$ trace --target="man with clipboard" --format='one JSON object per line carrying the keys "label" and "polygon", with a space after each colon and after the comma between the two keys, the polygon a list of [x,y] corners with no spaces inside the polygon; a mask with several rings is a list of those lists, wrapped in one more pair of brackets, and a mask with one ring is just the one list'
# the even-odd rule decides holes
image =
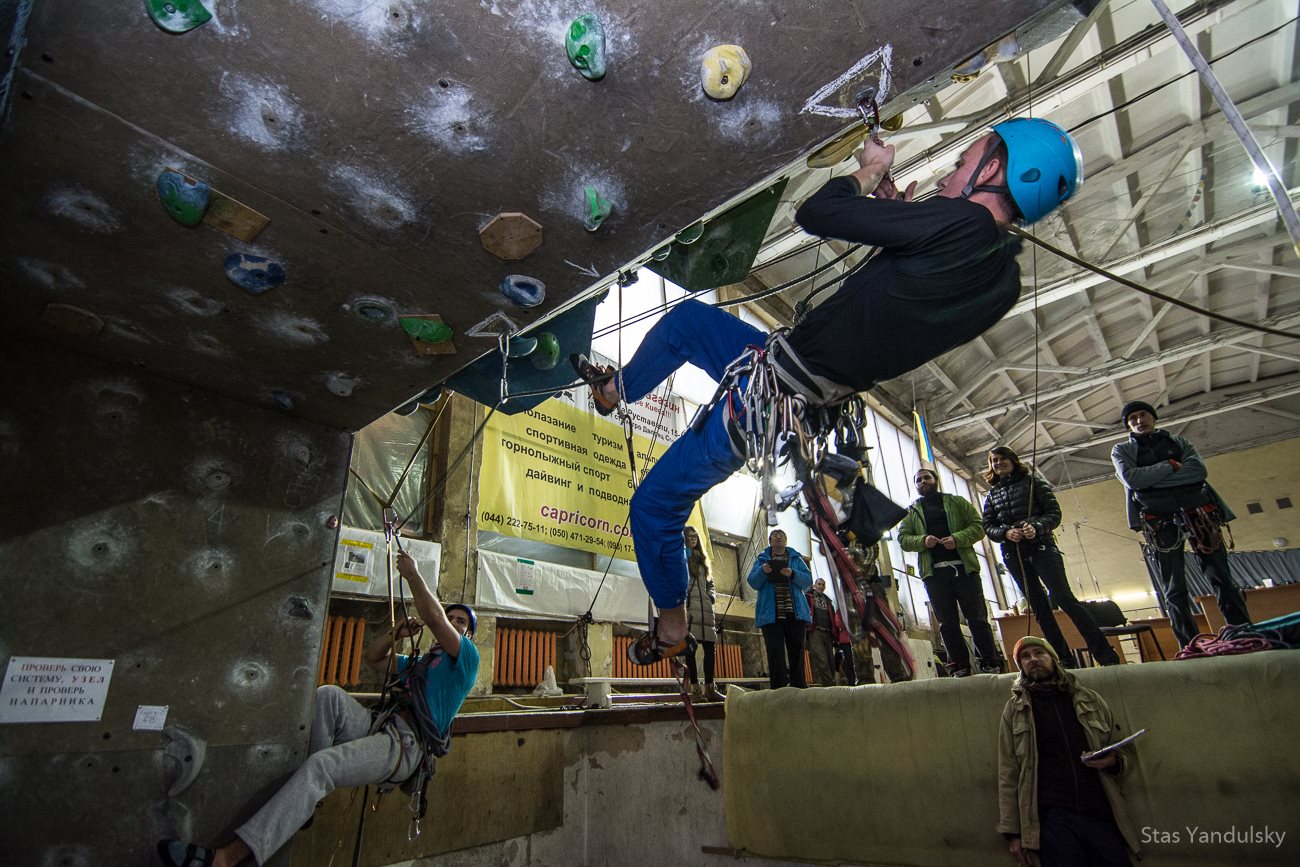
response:
{"label": "man with clipboard", "polygon": [[1016,643],[1012,656],[1019,672],[1002,715],[999,733],[998,789],[1000,818],[997,826],[1018,864],[1057,867],[1130,865],[1129,852],[1138,853],[1138,837],[1128,816],[1119,782],[1134,759],[1132,745],[1119,746],[1120,734],[1108,705],[1098,693],[1081,685],[1073,673],[1062,667],[1053,647],[1041,637],[1027,636]]}

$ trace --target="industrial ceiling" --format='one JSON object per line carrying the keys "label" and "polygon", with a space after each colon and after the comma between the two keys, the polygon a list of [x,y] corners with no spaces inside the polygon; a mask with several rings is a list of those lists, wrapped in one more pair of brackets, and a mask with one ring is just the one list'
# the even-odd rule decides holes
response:
{"label": "industrial ceiling", "polygon": [[[895,173],[900,185],[918,179],[922,195],[948,170],[963,147],[999,120],[1020,114],[1047,117],[1075,133],[1085,156],[1087,180],[1075,198],[1032,230],[1060,248],[1136,282],[1228,316],[1293,332],[1300,329],[1300,271],[1292,241],[1241,143],[1149,0],[1108,0],[1061,38],[952,82],[931,99],[906,111],[904,127],[888,138],[898,148]],[[1023,288],[1020,304],[987,334],[903,378],[882,384],[874,394],[904,414],[921,404],[942,452],[971,471],[982,469],[988,448],[1002,443],[1036,459],[1052,482],[1067,486],[1112,476],[1109,447],[1124,433],[1117,419],[1124,401],[1140,397],[1153,403],[1175,431],[1189,435],[1207,455],[1294,436],[1300,419],[1300,344],[1207,318],[1136,292],[1026,244],[1021,257]],[[1180,19],[1295,199],[1300,105],[1295,4],[1249,0],[1176,5]],[[847,250],[840,242],[819,243],[791,225],[792,208],[833,174],[850,170],[851,160],[833,169],[807,169],[794,175],[748,288],[750,292],[798,278]],[[813,284],[808,280],[766,302],[770,311],[785,319]],[[861,252],[815,278],[818,285],[856,264]]]}

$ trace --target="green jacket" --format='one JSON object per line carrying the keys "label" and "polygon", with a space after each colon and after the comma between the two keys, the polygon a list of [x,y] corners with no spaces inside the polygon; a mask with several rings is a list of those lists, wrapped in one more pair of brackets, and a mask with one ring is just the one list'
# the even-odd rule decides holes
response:
{"label": "green jacket", "polygon": [[[974,545],[985,536],[981,515],[971,503],[963,498],[952,494],[941,494],[951,535],[956,543],[959,556],[968,574],[979,575],[979,561],[974,551]],[[919,553],[919,571],[922,578],[932,577],[932,555],[923,542],[927,534],[922,503],[919,499],[909,507],[899,529],[898,541],[904,550]]]}

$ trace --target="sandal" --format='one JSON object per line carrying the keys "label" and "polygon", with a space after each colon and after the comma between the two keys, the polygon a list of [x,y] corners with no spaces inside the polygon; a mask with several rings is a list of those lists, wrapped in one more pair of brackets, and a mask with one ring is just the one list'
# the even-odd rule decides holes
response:
{"label": "sandal", "polygon": [[160,859],[166,867],[210,867],[213,862],[215,852],[191,843],[186,843],[172,839],[159,840],[156,847]]}
{"label": "sandal", "polygon": [[574,354],[569,357],[570,362],[579,378],[591,388],[594,404],[597,411],[601,416],[607,416],[612,413],[617,406],[617,401],[611,402],[603,393],[602,386],[612,380],[616,372],[612,367],[595,365],[583,354]]}
{"label": "sandal", "polygon": [[652,665],[664,659],[690,653],[694,654],[697,644],[695,638],[688,632],[682,639],[673,645],[669,645],[659,640],[657,634],[658,618],[654,619],[651,630],[628,645],[627,656],[634,664],[643,666]]}

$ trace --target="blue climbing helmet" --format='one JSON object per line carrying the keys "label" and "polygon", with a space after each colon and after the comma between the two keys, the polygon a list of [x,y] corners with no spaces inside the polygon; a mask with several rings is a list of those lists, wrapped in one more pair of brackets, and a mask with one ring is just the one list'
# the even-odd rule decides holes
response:
{"label": "blue climbing helmet", "polygon": [[465,612],[469,620],[469,627],[466,636],[472,639],[477,627],[477,620],[475,612],[469,605],[462,603],[451,603],[444,605],[444,612],[449,613],[454,609],[458,609]]}
{"label": "blue climbing helmet", "polygon": [[1034,223],[1071,197],[1084,180],[1084,168],[1082,154],[1075,140],[1060,126],[1041,118],[1014,118],[991,127],[1007,146],[1006,184],[1008,192],[1020,211],[1026,224]]}

